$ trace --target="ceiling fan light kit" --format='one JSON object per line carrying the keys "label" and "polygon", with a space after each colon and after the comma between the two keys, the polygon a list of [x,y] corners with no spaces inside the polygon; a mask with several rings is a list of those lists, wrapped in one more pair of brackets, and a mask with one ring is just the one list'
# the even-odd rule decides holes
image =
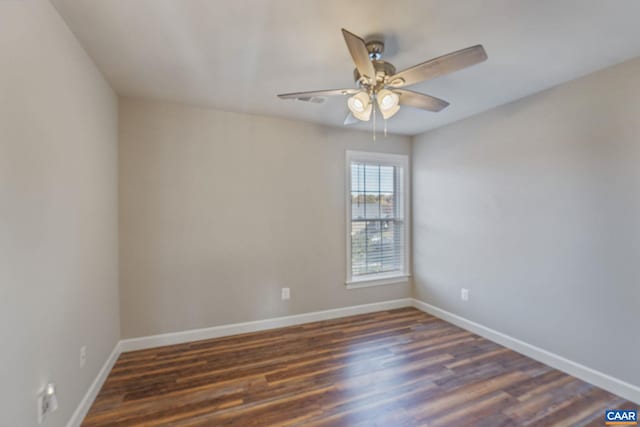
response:
{"label": "ceiling fan light kit", "polygon": [[387,89],[382,89],[377,92],[375,96],[378,104],[379,110],[385,120],[390,118],[398,112],[400,108],[399,101],[400,103],[400,97],[395,93]]}
{"label": "ceiling fan light kit", "polygon": [[309,101],[322,97],[340,95],[351,95],[346,102],[351,113],[345,121],[345,125],[352,122],[351,116],[361,121],[369,121],[373,115],[374,121],[376,108],[385,120],[391,118],[399,111],[402,105],[434,112],[440,111],[448,106],[448,102],[432,96],[405,89],[403,88],[462,69],[486,60],[487,55],[482,45],[477,45],[435,58],[398,72],[392,64],[383,60],[384,43],[377,40],[366,42],[360,37],[342,28],[343,36],[353,61],[356,67],[354,71],[355,89],[342,89],[289,93],[277,95],[282,99],[291,99]]}
{"label": "ceiling fan light kit", "polygon": [[347,100],[347,105],[353,116],[362,121],[369,121],[371,116],[372,110],[372,105],[370,97],[367,93],[363,92],[359,92],[354,95]]}

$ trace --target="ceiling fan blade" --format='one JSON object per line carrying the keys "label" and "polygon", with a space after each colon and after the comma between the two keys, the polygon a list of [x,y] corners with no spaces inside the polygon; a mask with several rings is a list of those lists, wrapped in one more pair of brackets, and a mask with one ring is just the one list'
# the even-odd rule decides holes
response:
{"label": "ceiling fan blade", "polygon": [[282,99],[295,99],[304,101],[317,102],[319,101],[314,101],[314,98],[322,97],[327,96],[348,95],[353,94],[359,91],[359,89],[335,89],[331,90],[323,90],[315,91],[299,92],[280,94],[277,96]]}
{"label": "ceiling fan blade", "polygon": [[349,112],[346,117],[343,124],[346,126],[355,124],[359,122],[359,120],[350,112]]}
{"label": "ceiling fan blade", "polygon": [[361,76],[364,76],[374,81],[376,73],[374,66],[369,57],[369,53],[364,40],[358,36],[344,29],[342,29],[343,36],[355,65]]}
{"label": "ceiling fan blade", "polygon": [[394,90],[400,97],[399,101],[400,105],[410,106],[416,108],[422,109],[434,112],[438,112],[447,107],[449,103],[441,99],[429,95],[402,89]]}
{"label": "ceiling fan blade", "polygon": [[463,49],[432,59],[399,72],[389,77],[388,87],[397,88],[412,85],[422,81],[431,79],[465,68],[483,61],[487,59],[487,55],[482,45],[478,45]]}

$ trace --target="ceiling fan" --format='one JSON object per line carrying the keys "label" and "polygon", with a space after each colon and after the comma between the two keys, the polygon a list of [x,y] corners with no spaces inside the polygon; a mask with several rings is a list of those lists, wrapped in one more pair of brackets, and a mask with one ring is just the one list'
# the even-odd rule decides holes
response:
{"label": "ceiling fan", "polygon": [[340,95],[344,96],[351,95],[347,102],[350,113],[345,120],[345,124],[361,121],[369,121],[377,106],[384,119],[390,118],[398,112],[401,106],[408,106],[434,112],[439,112],[450,104],[439,98],[405,89],[408,86],[462,69],[486,60],[487,55],[482,45],[476,45],[435,58],[398,72],[392,64],[383,60],[384,43],[380,41],[365,42],[362,38],[342,28],[343,35],[348,49],[355,64],[354,77],[357,88],[325,90],[279,94],[280,99],[294,99],[319,103],[324,101],[322,97]]}

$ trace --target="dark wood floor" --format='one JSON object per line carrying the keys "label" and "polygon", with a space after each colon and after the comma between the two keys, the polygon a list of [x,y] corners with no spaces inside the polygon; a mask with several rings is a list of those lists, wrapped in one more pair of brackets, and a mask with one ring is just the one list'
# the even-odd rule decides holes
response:
{"label": "dark wood floor", "polygon": [[379,426],[399,427],[406,426],[545,426],[604,426],[604,409],[622,408],[637,409],[637,405],[548,367],[415,309],[406,308],[268,331],[121,354],[83,424],[89,426]]}

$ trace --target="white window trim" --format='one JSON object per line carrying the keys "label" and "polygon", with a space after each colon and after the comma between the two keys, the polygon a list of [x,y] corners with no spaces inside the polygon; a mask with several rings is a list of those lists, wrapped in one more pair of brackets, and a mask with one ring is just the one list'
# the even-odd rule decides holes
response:
{"label": "white window trim", "polygon": [[[410,208],[409,201],[410,197],[409,162],[408,155],[373,152],[369,152],[346,150],[345,173],[346,240],[347,277],[346,284],[347,289],[355,289],[374,286],[407,283],[410,276],[409,268],[410,252]],[[351,163],[353,161],[374,162],[382,165],[397,166],[401,167],[402,202],[404,227],[403,246],[404,252],[402,272],[384,273],[370,276],[365,278],[361,277],[354,278],[352,274],[351,243],[351,223],[352,219],[351,202]]]}
{"label": "white window trim", "polygon": [[408,284],[409,275],[398,275],[396,272],[392,275],[385,276],[381,275],[377,275],[371,278],[364,279],[358,280],[346,281],[347,289],[355,289],[378,286],[386,285],[399,284]]}

